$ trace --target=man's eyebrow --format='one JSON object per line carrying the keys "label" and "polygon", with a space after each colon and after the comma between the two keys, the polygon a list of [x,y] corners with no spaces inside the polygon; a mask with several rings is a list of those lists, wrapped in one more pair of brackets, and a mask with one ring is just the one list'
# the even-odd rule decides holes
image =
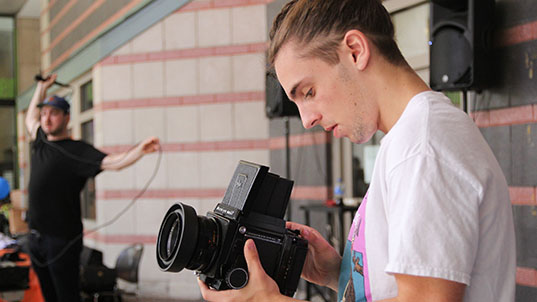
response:
{"label": "man's eyebrow", "polygon": [[296,92],[298,88],[302,83],[302,81],[301,81],[297,83],[291,88],[290,93],[291,99],[294,99],[296,95]]}

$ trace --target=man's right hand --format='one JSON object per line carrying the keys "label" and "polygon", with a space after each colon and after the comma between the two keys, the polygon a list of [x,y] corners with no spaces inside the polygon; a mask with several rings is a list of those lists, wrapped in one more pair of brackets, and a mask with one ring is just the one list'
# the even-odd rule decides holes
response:
{"label": "man's right hand", "polygon": [[286,227],[293,230],[300,230],[301,237],[308,240],[308,250],[302,273],[302,277],[310,282],[323,286],[327,286],[333,290],[337,291],[341,261],[341,257],[334,247],[330,245],[322,235],[316,230],[308,226],[292,222],[287,222]]}
{"label": "man's right hand", "polygon": [[45,93],[47,89],[54,84],[55,79],[56,81],[57,75],[58,74],[52,74],[46,78],[45,79],[44,81],[40,81],[37,83],[41,84],[44,90]]}
{"label": "man's right hand", "polygon": [[34,140],[36,139],[37,131],[40,125],[40,112],[37,106],[44,101],[48,88],[53,85],[57,77],[57,74],[53,74],[42,81],[38,81],[34,94],[30,103],[26,114],[25,123],[27,129],[31,139]]}

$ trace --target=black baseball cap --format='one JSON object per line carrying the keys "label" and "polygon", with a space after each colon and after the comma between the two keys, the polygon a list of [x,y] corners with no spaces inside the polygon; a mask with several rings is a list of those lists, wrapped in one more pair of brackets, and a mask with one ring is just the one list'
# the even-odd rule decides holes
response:
{"label": "black baseball cap", "polygon": [[50,106],[55,107],[62,110],[66,113],[69,113],[70,107],[69,103],[62,97],[55,95],[53,95],[46,98],[45,101],[37,106],[38,107],[40,108],[44,106]]}

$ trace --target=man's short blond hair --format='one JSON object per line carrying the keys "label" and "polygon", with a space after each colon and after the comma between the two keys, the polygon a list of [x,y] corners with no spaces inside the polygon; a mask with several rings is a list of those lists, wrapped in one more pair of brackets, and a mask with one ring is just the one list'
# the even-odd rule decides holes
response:
{"label": "man's short blond hair", "polygon": [[339,60],[337,48],[348,31],[355,29],[363,32],[385,59],[395,65],[405,65],[406,63],[394,39],[394,28],[389,14],[382,4],[380,0],[293,0],[285,5],[274,21],[270,34],[270,45],[268,51],[268,62],[272,66],[282,46],[288,42],[292,41],[303,50],[301,55],[305,57],[318,57],[330,64],[337,64]]}

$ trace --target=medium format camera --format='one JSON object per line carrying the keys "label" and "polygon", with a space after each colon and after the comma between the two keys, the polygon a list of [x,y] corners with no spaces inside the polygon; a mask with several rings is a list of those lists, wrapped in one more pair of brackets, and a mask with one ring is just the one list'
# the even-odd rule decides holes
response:
{"label": "medium format camera", "polygon": [[256,245],[261,263],[265,271],[278,285],[281,293],[288,296],[293,296],[298,284],[308,248],[308,242],[299,236],[299,231],[286,229],[283,217],[291,194],[293,182],[268,172],[269,168],[240,160],[221,203],[205,216],[199,216],[191,206],[181,203],[174,204],[167,212],[161,225],[157,241],[157,261],[162,271],[179,272],[185,268],[196,271],[201,279],[210,287],[217,290],[240,289],[248,284],[248,271],[243,252],[244,245],[247,239],[253,239]]}

